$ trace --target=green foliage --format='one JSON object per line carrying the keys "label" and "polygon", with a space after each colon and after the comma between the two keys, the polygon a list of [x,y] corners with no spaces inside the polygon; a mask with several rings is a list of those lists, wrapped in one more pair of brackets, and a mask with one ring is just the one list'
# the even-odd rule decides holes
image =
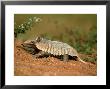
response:
{"label": "green foliage", "polygon": [[96,58],[88,57],[82,60],[87,61],[94,63],[96,63],[97,59]]}
{"label": "green foliage", "polygon": [[41,19],[36,17],[29,17],[31,18],[27,18],[29,19],[23,23],[19,25],[18,26],[15,22],[14,27],[14,33],[15,39],[18,35],[19,34],[23,34],[27,31],[25,30],[31,30],[31,29],[34,25],[36,23],[40,21],[41,21]]}

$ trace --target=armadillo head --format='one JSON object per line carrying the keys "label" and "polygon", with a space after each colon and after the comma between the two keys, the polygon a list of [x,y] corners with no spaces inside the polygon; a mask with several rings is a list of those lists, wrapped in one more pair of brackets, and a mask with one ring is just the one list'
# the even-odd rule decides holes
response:
{"label": "armadillo head", "polygon": [[24,47],[25,46],[29,46],[34,45],[36,41],[34,40],[28,40],[26,41],[22,44],[20,44]]}
{"label": "armadillo head", "polygon": [[21,45],[35,45],[35,44],[40,42],[40,40],[41,42],[43,38],[42,37],[38,37],[34,40],[29,40],[23,41],[25,42]]}
{"label": "armadillo head", "polygon": [[25,44],[34,44],[35,42],[35,40],[28,40],[23,43]]}

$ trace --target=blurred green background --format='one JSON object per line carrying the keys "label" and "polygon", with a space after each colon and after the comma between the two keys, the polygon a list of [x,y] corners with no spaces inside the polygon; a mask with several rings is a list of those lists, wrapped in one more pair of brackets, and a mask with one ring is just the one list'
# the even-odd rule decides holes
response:
{"label": "blurred green background", "polygon": [[31,29],[26,31],[26,33],[17,35],[19,36],[16,38],[22,40],[34,39],[39,35],[51,40],[56,40],[68,43],[70,45],[75,48],[81,54],[87,55],[87,57],[84,57],[83,60],[87,61],[96,62],[97,58],[96,59],[97,53],[97,15],[95,14],[15,14],[14,17],[14,23],[16,22],[17,25],[19,25],[23,23],[25,21],[30,17],[38,17],[42,19],[41,22],[34,24]]}

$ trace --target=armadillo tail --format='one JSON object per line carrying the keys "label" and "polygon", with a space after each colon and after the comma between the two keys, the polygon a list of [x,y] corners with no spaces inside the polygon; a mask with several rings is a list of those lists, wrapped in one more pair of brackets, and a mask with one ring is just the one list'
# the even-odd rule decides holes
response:
{"label": "armadillo tail", "polygon": [[86,64],[88,62],[83,61],[80,57],[78,57],[78,61],[79,61]]}

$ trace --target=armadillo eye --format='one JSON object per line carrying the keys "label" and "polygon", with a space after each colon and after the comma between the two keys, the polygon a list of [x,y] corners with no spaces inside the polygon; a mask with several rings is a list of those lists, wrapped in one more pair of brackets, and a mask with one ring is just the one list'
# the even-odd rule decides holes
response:
{"label": "armadillo eye", "polygon": [[31,41],[32,44],[34,44],[34,41]]}

